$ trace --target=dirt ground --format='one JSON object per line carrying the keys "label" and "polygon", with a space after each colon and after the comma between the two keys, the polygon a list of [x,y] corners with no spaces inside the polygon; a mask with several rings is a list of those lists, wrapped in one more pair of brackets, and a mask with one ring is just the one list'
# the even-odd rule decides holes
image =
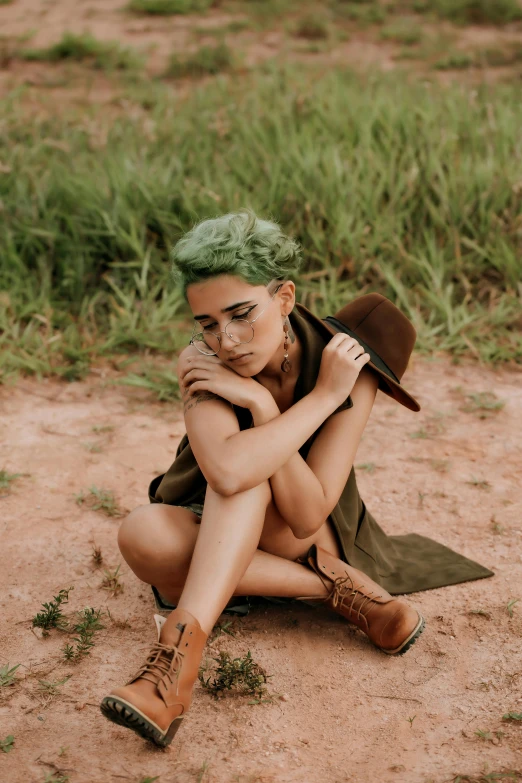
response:
{"label": "dirt ground", "polygon": [[[145,59],[145,73],[151,76],[162,76],[172,54],[183,55],[196,52],[202,46],[214,46],[221,36],[238,57],[237,68],[240,74],[267,61],[309,63],[326,70],[346,66],[362,71],[374,68],[384,71],[401,70],[444,83],[456,79],[466,82],[494,83],[521,79],[520,58],[515,58],[512,64],[441,71],[433,69],[433,62],[451,52],[472,54],[478,50],[492,48],[499,54],[522,44],[522,31],[518,24],[501,27],[472,25],[460,27],[409,13],[390,16],[387,23],[408,22],[419,27],[423,37],[419,47],[405,47],[400,41],[381,37],[379,24],[366,26],[350,20],[330,21],[338,34],[317,42],[295,34],[295,26],[304,13],[299,7],[274,18],[272,24],[257,24],[248,5],[212,8],[201,14],[166,16],[149,16],[131,13],[123,0],[107,0],[103,3],[73,3],[69,0],[15,0],[6,5],[0,4],[0,97],[23,86],[16,99],[18,104],[55,113],[67,106],[101,105],[114,111],[121,100],[125,110],[133,96],[129,85],[120,85],[117,75],[110,75],[70,61],[55,63],[25,61],[16,55],[19,49],[47,47],[59,41],[64,33],[91,34],[100,41],[115,42],[138,52]],[[175,94],[182,94],[193,89],[193,79],[166,80]],[[231,30],[229,26],[244,24],[244,29]],[[306,15],[312,7],[308,4],[303,10]]]}
{"label": "dirt ground", "polygon": [[[197,682],[191,709],[172,746],[164,752],[103,718],[97,705],[112,686],[122,684],[135,670],[156,638],[151,589],[138,580],[123,561],[115,541],[119,520],[77,503],[76,497],[93,486],[113,491],[123,510],[145,503],[148,480],[169,466],[184,428],[180,404],[159,404],[142,391],[119,385],[109,369],[76,384],[23,379],[12,387],[0,387],[0,469],[21,476],[0,492],[2,557],[0,666],[20,664],[13,684],[0,688],[0,739],[13,734],[16,742],[9,753],[0,753],[0,779],[9,783],[41,783],[46,779],[85,783],[138,783],[158,775],[159,783],[345,783],[445,783],[457,776],[509,770],[522,773],[521,723],[501,720],[506,712],[522,712],[522,498],[520,492],[522,473],[522,373],[520,368],[495,370],[470,363],[455,365],[442,355],[429,360],[415,357],[403,383],[421,401],[422,411],[415,415],[380,393],[356,459],[359,487],[368,507],[388,533],[418,532],[432,537],[493,569],[495,577],[419,593],[407,598],[424,613],[428,625],[417,643],[402,657],[390,658],[371,645],[363,633],[330,611],[297,604],[283,607],[266,603],[255,605],[244,619],[222,614],[235,636],[215,630],[205,655],[210,657],[222,649],[241,657],[249,651],[270,676],[268,689],[275,697],[266,703],[250,704],[251,696],[229,694],[217,701]],[[91,654],[76,664],[65,661],[60,651],[71,636],[53,629],[46,639],[30,622],[43,603],[72,585],[67,614],[85,607],[102,608],[105,628],[97,633]],[[123,591],[114,595],[100,587],[104,567],[112,571],[119,566]],[[499,410],[477,409],[469,395],[488,392],[506,404]],[[69,676],[52,697],[39,691],[39,680],[58,684]],[[102,568],[93,565],[93,543],[103,550]]]}

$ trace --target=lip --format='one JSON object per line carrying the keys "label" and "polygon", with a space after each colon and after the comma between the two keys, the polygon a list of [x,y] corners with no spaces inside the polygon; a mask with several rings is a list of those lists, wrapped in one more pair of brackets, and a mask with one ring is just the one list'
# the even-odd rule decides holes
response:
{"label": "lip", "polygon": [[228,360],[229,362],[234,363],[240,364],[244,362],[248,357],[252,355],[251,353],[246,353],[238,356],[234,358]]}

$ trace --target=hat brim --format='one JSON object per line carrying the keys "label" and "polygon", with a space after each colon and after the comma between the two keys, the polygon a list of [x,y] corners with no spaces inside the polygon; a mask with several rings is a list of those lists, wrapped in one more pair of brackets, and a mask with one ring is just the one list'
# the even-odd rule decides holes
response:
{"label": "hat brim", "polygon": [[[373,356],[380,364],[382,362],[376,353],[368,346],[364,344],[364,348],[370,355],[370,360],[365,366],[369,368],[379,376],[379,389],[386,394],[410,410],[417,412],[421,410],[419,402],[402,387],[401,384],[394,379],[372,361]],[[299,303],[296,303],[300,313],[306,316],[310,321],[310,317],[319,326],[331,337],[338,333],[338,330],[328,323],[317,317],[307,308]],[[345,328],[345,333],[353,335],[355,339],[360,339],[357,335],[353,333],[347,328]]]}

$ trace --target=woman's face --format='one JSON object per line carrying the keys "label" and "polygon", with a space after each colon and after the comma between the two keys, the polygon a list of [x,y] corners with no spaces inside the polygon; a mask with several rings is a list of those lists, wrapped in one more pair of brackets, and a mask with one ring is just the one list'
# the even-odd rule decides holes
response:
{"label": "woman's face", "polygon": [[[220,333],[220,349],[216,355],[226,365],[242,376],[249,377],[258,374],[278,351],[284,339],[283,324],[284,318],[293,308],[295,287],[292,281],[281,282],[274,280],[267,286],[263,285],[254,286],[233,275],[222,275],[191,285],[187,288],[187,298],[197,324],[194,330],[206,333]],[[253,322],[259,314],[259,318],[252,324],[254,335],[249,343],[237,343],[224,333],[225,327],[232,321],[229,331],[233,332],[233,322],[240,318]],[[232,359],[246,354],[245,358],[238,362]],[[279,285],[279,291],[271,298]]]}

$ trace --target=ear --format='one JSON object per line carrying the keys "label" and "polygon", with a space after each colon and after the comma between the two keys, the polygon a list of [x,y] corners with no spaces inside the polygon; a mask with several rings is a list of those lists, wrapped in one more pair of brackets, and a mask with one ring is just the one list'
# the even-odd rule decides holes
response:
{"label": "ear", "polygon": [[279,290],[277,296],[279,299],[282,316],[286,316],[291,313],[295,305],[295,283],[291,280],[286,280]]}

